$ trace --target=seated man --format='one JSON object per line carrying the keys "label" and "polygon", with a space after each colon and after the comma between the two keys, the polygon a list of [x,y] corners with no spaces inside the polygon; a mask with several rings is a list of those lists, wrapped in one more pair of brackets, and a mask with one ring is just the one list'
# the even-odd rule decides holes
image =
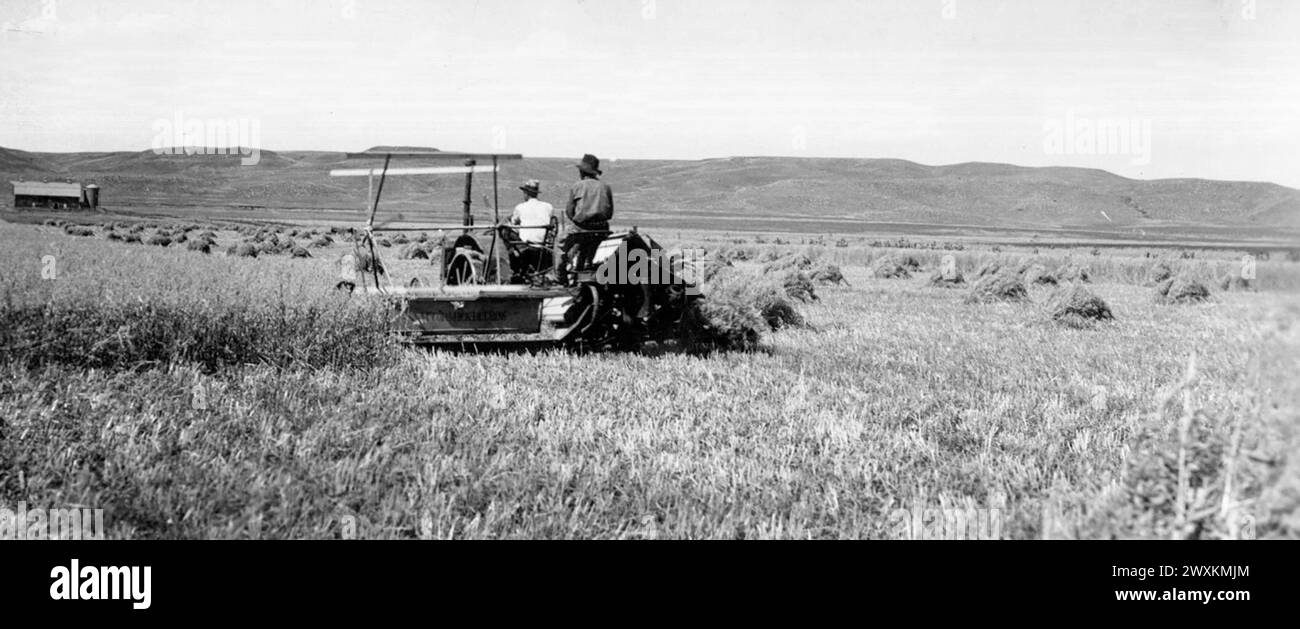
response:
{"label": "seated man", "polygon": [[514,283],[522,283],[530,280],[533,275],[550,269],[553,263],[551,251],[545,248],[548,246],[547,235],[554,221],[554,209],[552,205],[538,199],[540,192],[540,182],[532,178],[519,188],[525,194],[525,201],[517,205],[508,222],[512,225],[521,226],[514,230],[503,229],[502,233],[510,248],[510,261]]}
{"label": "seated man", "polygon": [[539,245],[544,243],[547,229],[553,215],[554,209],[551,204],[541,201],[537,198],[540,193],[540,182],[534,178],[519,187],[525,196],[525,201],[516,206],[510,220],[511,225],[524,225],[517,230],[521,240],[528,243]]}

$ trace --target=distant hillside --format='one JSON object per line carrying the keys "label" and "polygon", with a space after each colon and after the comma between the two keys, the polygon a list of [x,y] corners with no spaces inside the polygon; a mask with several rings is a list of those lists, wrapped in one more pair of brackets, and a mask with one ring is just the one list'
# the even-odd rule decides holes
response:
{"label": "distant hillside", "polygon": [[[735,221],[740,229],[746,217],[773,219],[828,219],[1031,228],[1074,227],[1127,230],[1173,225],[1300,229],[1300,191],[1270,183],[1213,181],[1196,179],[1132,180],[1101,170],[1059,167],[1039,168],[983,163],[928,166],[895,159],[737,157],[701,160],[622,160],[602,163],[605,178],[616,190],[616,211],[633,216],[665,217],[680,213]],[[240,155],[156,155],[152,151],[101,153],[36,153],[0,148],[0,174],[8,179],[69,177],[99,183],[106,206],[181,205],[359,209],[365,205],[366,178],[330,178],[330,168],[380,166],[382,158],[345,160],[343,152],[261,151],[257,166],[240,166]],[[397,211],[433,210],[454,217],[464,182],[458,177],[390,179],[384,190],[385,208]],[[531,177],[543,181],[543,199],[560,205],[568,183],[576,178],[573,158],[533,158],[501,164],[502,205],[507,208],[519,201],[518,183]],[[477,175],[476,203],[491,192],[491,175]]]}
{"label": "distant hillside", "polygon": [[24,173],[45,174],[53,172],[42,160],[41,155],[27,152],[0,147],[0,173]]}

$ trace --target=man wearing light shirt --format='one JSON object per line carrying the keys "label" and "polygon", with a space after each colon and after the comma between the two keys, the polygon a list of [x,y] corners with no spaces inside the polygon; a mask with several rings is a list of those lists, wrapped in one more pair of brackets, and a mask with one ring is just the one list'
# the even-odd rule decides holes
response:
{"label": "man wearing light shirt", "polygon": [[540,181],[533,179],[520,186],[520,190],[524,192],[526,200],[516,206],[510,220],[511,224],[525,226],[518,229],[520,240],[538,245],[544,243],[548,225],[550,224],[554,209],[551,204],[541,201],[537,198],[540,193]]}

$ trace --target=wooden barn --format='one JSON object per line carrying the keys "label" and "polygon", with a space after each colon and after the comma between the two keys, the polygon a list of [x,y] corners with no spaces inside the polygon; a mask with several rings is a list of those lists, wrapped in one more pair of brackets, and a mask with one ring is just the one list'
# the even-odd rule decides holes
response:
{"label": "wooden barn", "polygon": [[22,208],[75,209],[98,207],[98,186],[94,184],[84,185],[78,182],[57,182],[18,181],[12,182],[14,198],[13,207]]}

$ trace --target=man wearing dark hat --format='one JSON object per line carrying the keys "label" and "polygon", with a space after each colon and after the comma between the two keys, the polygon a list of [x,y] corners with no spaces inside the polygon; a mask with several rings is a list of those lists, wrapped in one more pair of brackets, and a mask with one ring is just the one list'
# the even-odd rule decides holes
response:
{"label": "man wearing dark hat", "polygon": [[577,165],[581,179],[570,188],[565,214],[569,222],[567,234],[562,244],[565,264],[572,262],[574,269],[582,269],[588,266],[600,242],[609,234],[609,221],[613,215],[613,197],[611,187],[598,179],[601,174],[598,157],[587,153]]}

